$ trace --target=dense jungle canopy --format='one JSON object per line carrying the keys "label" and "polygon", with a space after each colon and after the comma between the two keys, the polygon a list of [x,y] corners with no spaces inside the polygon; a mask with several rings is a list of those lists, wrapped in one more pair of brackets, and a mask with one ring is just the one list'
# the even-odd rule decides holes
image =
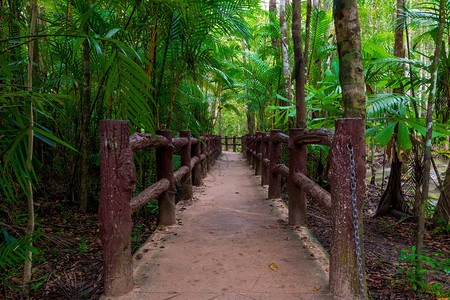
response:
{"label": "dense jungle canopy", "polygon": [[[450,206],[450,165],[439,172],[434,160],[449,157],[450,87],[450,0],[343,0],[336,4],[329,0],[134,0],[29,0],[0,0],[0,230],[0,270],[4,296],[16,289],[10,280],[23,270],[22,260],[38,250],[28,245],[42,234],[39,207],[60,202],[62,215],[66,204],[73,206],[83,214],[96,213],[100,191],[99,121],[106,119],[129,120],[133,131],[154,133],[157,129],[170,129],[176,134],[181,130],[190,130],[194,136],[201,133],[235,136],[278,128],[286,132],[291,128],[334,128],[334,119],[356,115],[365,118],[368,168],[373,171],[371,183],[376,184],[376,157],[383,156],[387,165],[392,164],[389,177],[378,182],[383,192],[375,214],[380,217],[394,211],[417,220],[421,234],[427,221],[442,231],[449,232]],[[308,172],[310,177],[326,187],[328,183],[328,146],[308,146]],[[154,153],[135,152],[138,191],[155,181]],[[339,15],[341,2],[358,10],[351,27],[341,24]],[[31,263],[25,263],[24,282],[31,281]],[[429,184],[437,186],[438,194],[429,198]],[[18,247],[24,249],[21,253],[10,254]],[[174,167],[179,167],[179,159],[175,158]]]}

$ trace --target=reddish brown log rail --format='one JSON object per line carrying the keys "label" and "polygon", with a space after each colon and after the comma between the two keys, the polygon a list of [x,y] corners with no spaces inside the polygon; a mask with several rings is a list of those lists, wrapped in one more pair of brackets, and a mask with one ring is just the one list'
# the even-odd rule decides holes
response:
{"label": "reddish brown log rail", "polygon": [[[242,137],[232,136],[226,136],[221,138],[224,140],[221,144],[225,146],[225,151],[229,151],[229,146],[232,146],[233,152],[237,152],[237,147],[242,147]],[[236,142],[239,140],[241,140],[241,142]]]}
{"label": "reddish brown log rail", "polygon": [[[173,139],[171,131],[167,130],[156,131],[156,135],[137,133],[129,135],[129,125],[128,121],[108,120],[100,121],[101,190],[98,216],[100,221],[100,236],[102,243],[104,259],[104,270],[105,296],[119,296],[129,292],[134,288],[132,268],[131,243],[132,214],[144,206],[152,199],[158,198],[159,213],[158,220],[160,225],[170,225],[175,224],[175,183],[180,180],[181,186],[181,200],[186,200],[192,198],[192,185],[200,186],[202,177],[212,166],[222,150],[220,135],[202,135],[198,138],[193,138],[188,130],[180,132],[180,137]],[[156,148],[157,182],[147,188],[136,196],[132,197],[135,189],[136,173],[133,156],[133,151],[150,147]],[[173,156],[175,147],[180,149],[181,166],[177,171],[173,171]]]}
{"label": "reddish brown log rail", "polygon": [[[307,226],[307,206],[306,193],[314,198],[332,217],[332,242],[330,254],[330,288],[335,296],[351,299],[361,298],[361,293],[356,252],[355,231],[352,221],[353,217],[351,194],[350,165],[349,144],[353,148],[356,173],[356,189],[358,218],[360,226],[358,229],[362,244],[362,205],[365,194],[365,143],[364,124],[362,119],[352,118],[335,120],[335,130],[325,129],[290,129],[289,136],[278,130],[273,130],[269,133],[246,134],[242,138],[242,152],[254,170],[256,175],[261,175],[261,185],[269,185],[268,192],[269,198],[279,198],[281,194],[281,177],[287,177],[287,189],[289,197],[289,224],[297,226]],[[306,176],[306,144],[317,144],[331,146],[330,155],[331,159],[330,178],[331,193],[325,190]],[[282,144],[286,144],[289,150],[289,168],[281,162]],[[364,271],[364,259],[362,266]]]}

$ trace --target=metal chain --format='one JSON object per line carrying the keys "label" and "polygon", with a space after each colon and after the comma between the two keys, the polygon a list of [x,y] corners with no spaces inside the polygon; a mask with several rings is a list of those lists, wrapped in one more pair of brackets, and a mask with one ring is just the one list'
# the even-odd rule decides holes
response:
{"label": "metal chain", "polygon": [[359,225],[357,205],[357,197],[356,190],[357,186],[356,181],[356,171],[355,164],[354,151],[350,141],[347,145],[347,148],[349,152],[350,164],[351,193],[352,207],[353,223],[356,249],[355,250],[357,258],[358,274],[360,286],[361,299],[366,299],[366,286],[364,278],[361,244],[359,232]]}

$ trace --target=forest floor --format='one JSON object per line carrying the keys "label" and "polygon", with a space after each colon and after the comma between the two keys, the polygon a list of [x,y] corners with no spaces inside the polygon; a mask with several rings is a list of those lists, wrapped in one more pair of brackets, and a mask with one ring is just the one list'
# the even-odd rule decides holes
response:
{"label": "forest floor", "polygon": [[[35,244],[41,253],[34,256],[34,281],[31,286],[31,296],[24,297],[19,288],[21,278],[14,274],[0,293],[0,298],[17,299],[98,299],[103,291],[102,264],[102,253],[98,230],[98,220],[96,214],[82,214],[75,205],[48,197],[45,201],[38,201],[36,209],[38,223],[37,227],[43,230],[44,234]],[[438,299],[437,292],[442,291],[441,298],[450,291],[450,275],[436,272],[430,263],[424,264],[428,271],[422,280],[427,283],[428,292],[421,293],[414,290],[411,284],[412,276],[405,273],[412,270],[413,265],[404,263],[399,257],[404,249],[410,249],[415,245],[416,225],[411,218],[401,221],[390,216],[373,219],[372,215],[376,208],[380,197],[378,186],[368,185],[367,199],[364,208],[364,249],[368,290],[372,299]],[[330,247],[331,233],[331,218],[310,199],[309,206],[309,228],[327,251]],[[425,248],[432,262],[450,258],[450,234],[428,226],[425,236]],[[134,250],[146,241],[156,227],[156,220],[150,208],[134,218],[132,241]],[[24,227],[16,226],[7,227],[3,224],[11,235],[13,230],[20,232]],[[442,288],[431,288],[437,282]]]}

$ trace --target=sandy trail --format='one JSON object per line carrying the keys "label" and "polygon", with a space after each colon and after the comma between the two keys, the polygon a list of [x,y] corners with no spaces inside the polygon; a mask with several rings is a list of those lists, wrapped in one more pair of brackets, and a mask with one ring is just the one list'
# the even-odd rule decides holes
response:
{"label": "sandy trail", "polygon": [[329,294],[327,274],[318,265],[317,261],[310,253],[294,230],[285,225],[285,221],[272,201],[266,199],[267,192],[259,184],[259,178],[255,177],[240,153],[224,152],[204,181],[204,186],[195,189],[194,200],[190,203],[178,205],[177,225],[166,228],[160,228],[141,249],[134,259],[134,272],[136,289],[132,293],[120,299],[275,299],[283,300],[294,299],[333,299]]}

